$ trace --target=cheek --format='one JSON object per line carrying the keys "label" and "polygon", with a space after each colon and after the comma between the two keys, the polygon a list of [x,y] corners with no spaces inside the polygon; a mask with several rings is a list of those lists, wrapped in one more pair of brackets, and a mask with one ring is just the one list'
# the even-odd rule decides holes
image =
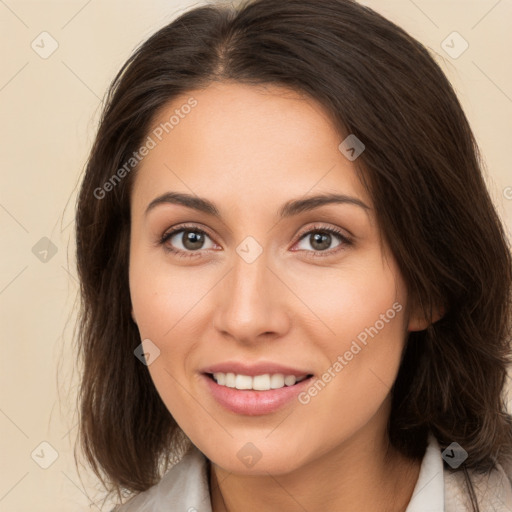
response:
{"label": "cheek", "polygon": [[132,234],[132,244],[130,250],[129,283],[131,300],[141,337],[160,340],[175,324],[186,300],[190,289],[184,279],[180,279],[180,274],[166,265],[159,249],[149,249],[137,236]]}
{"label": "cheek", "polygon": [[[403,287],[397,272],[393,269],[379,263],[372,264],[367,260],[364,269],[352,268],[345,273],[332,274],[331,279],[323,281],[322,294],[312,293],[309,305],[323,322],[325,328],[321,337],[316,322],[316,337],[313,330],[306,336],[315,339],[318,347],[326,357],[323,372],[301,397],[301,402],[308,411],[306,415],[313,417],[318,424],[341,425],[348,436],[363,426],[381,407],[387,398],[398,371],[406,333],[405,310]],[[334,430],[326,433],[334,438],[338,435]]]}
{"label": "cheek", "polygon": [[311,317],[307,322],[303,321],[301,327],[310,325],[313,330],[306,337],[323,346],[324,352],[334,356],[350,348],[351,341],[359,337],[364,343],[364,338],[369,336],[367,329],[374,333],[375,323],[380,336],[401,340],[405,331],[404,314],[404,299],[403,286],[397,271],[372,254],[356,263],[348,264],[342,268],[321,268],[313,269],[307,273],[307,277],[296,278],[290,285],[308,308],[302,307],[303,319]]}
{"label": "cheek", "polygon": [[140,257],[135,253],[130,263],[130,291],[132,304],[141,339],[149,338],[157,345],[167,361],[176,368],[180,360],[183,366],[184,356],[193,349],[201,331],[205,326],[198,322],[195,312],[200,310],[202,306],[201,302],[211,289],[214,284],[212,273],[197,267],[193,271],[185,267],[171,266],[159,258],[152,259]]}
{"label": "cheek", "polygon": [[190,416],[190,396],[187,392],[190,369],[187,364],[197,345],[198,336],[193,331],[199,326],[190,320],[193,316],[194,305],[199,306],[198,301],[206,292],[199,283],[194,282],[194,287],[190,287],[190,274],[175,268],[171,269],[154,261],[149,262],[142,258],[138,259],[134,254],[130,264],[130,288],[131,298],[141,340],[149,339],[158,347],[159,355],[147,368],[158,393],[176,421],[187,431],[191,428],[186,419]]}

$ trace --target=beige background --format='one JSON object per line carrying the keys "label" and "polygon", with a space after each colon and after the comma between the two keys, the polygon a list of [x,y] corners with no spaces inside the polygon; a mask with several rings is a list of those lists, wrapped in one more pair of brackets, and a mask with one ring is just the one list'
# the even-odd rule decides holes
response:
{"label": "beige background", "polygon": [[[73,215],[77,183],[95,133],[103,94],[118,69],[140,42],[196,2],[172,0],[133,1],[109,0],[38,1],[0,0],[0,19],[2,58],[0,70],[1,150],[0,217],[3,250],[0,271],[0,315],[2,330],[0,417],[0,445],[1,451],[0,512],[110,510],[107,504],[101,509],[97,484],[85,469],[82,482],[74,466],[73,449],[76,433],[76,418],[73,401],[76,384],[72,338],[77,284],[73,258]],[[436,53],[436,58],[456,88],[483,152],[488,168],[488,184],[509,232],[512,225],[512,182],[509,151],[512,132],[512,69],[510,25],[512,21],[511,0],[363,0],[368,5],[400,25]],[[448,55],[440,44],[455,30],[468,42],[469,48],[456,59]],[[44,236],[50,239],[58,251],[43,263],[31,250]],[[38,36],[45,30],[58,42],[58,49],[45,60],[31,48],[31,42],[51,49],[49,36]],[[449,36],[450,52],[461,50],[461,41]],[[39,466],[52,462],[52,448],[58,457],[46,470]]]}

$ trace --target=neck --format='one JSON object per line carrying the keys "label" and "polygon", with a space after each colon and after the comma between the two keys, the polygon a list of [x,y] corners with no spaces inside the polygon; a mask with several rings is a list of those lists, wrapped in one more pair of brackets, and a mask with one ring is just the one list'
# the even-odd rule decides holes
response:
{"label": "neck", "polygon": [[212,512],[255,512],[263,510],[279,510],[283,512],[291,512],[299,509],[311,511],[336,510],[342,512],[352,512],[356,510],[378,510],[384,512],[405,512],[418,478],[421,462],[417,460],[413,461],[402,456],[389,445],[387,435],[380,443],[370,442],[361,436],[348,441],[336,449],[287,474],[256,476],[239,475],[225,471],[214,463],[209,464],[209,473],[212,508]]}

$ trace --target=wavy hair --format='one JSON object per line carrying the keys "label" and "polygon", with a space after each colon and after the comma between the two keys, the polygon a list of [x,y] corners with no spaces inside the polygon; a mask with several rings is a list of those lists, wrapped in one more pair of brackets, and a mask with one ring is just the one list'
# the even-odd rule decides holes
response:
{"label": "wavy hair", "polygon": [[392,409],[387,428],[391,445],[410,458],[422,458],[429,429],[443,448],[456,440],[469,454],[459,471],[471,469],[484,473],[512,457],[512,421],[505,408],[504,389],[510,356],[511,312],[511,254],[504,230],[482,178],[483,163],[469,123],[450,83],[426,48],[402,29],[374,11],[351,0],[251,0],[237,6],[203,5],[184,13],[143,42],[118,72],[108,91],[97,134],[86,165],[76,209],[76,244],[81,303],[77,341],[82,371],[79,395],[79,442],[88,462],[109,492],[142,492],[157,482],[166,468],[186,448],[187,440],[158,395],[147,369],[133,354],[141,339],[132,318],[128,274],[130,226],[130,192],[137,166],[106,193],[98,191],[140,147],[160,109],[177,96],[217,81],[229,80],[246,84],[272,84],[284,86],[313,98],[329,112],[341,138],[354,133],[367,147],[356,162],[360,177],[373,201],[381,233],[396,259],[411,299],[429,319],[434,308],[441,306],[445,315],[424,331],[410,333],[392,392]]}

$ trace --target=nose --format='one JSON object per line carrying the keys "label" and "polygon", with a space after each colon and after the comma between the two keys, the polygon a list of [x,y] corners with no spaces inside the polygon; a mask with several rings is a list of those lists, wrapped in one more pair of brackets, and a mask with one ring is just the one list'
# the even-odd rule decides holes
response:
{"label": "nose", "polygon": [[252,344],[271,339],[282,337],[290,329],[289,305],[285,304],[291,293],[277,274],[269,267],[265,252],[254,261],[249,263],[237,255],[234,259],[234,265],[231,270],[222,280],[217,287],[217,291],[215,311],[213,322],[214,328],[224,336],[229,337],[245,344]]}

